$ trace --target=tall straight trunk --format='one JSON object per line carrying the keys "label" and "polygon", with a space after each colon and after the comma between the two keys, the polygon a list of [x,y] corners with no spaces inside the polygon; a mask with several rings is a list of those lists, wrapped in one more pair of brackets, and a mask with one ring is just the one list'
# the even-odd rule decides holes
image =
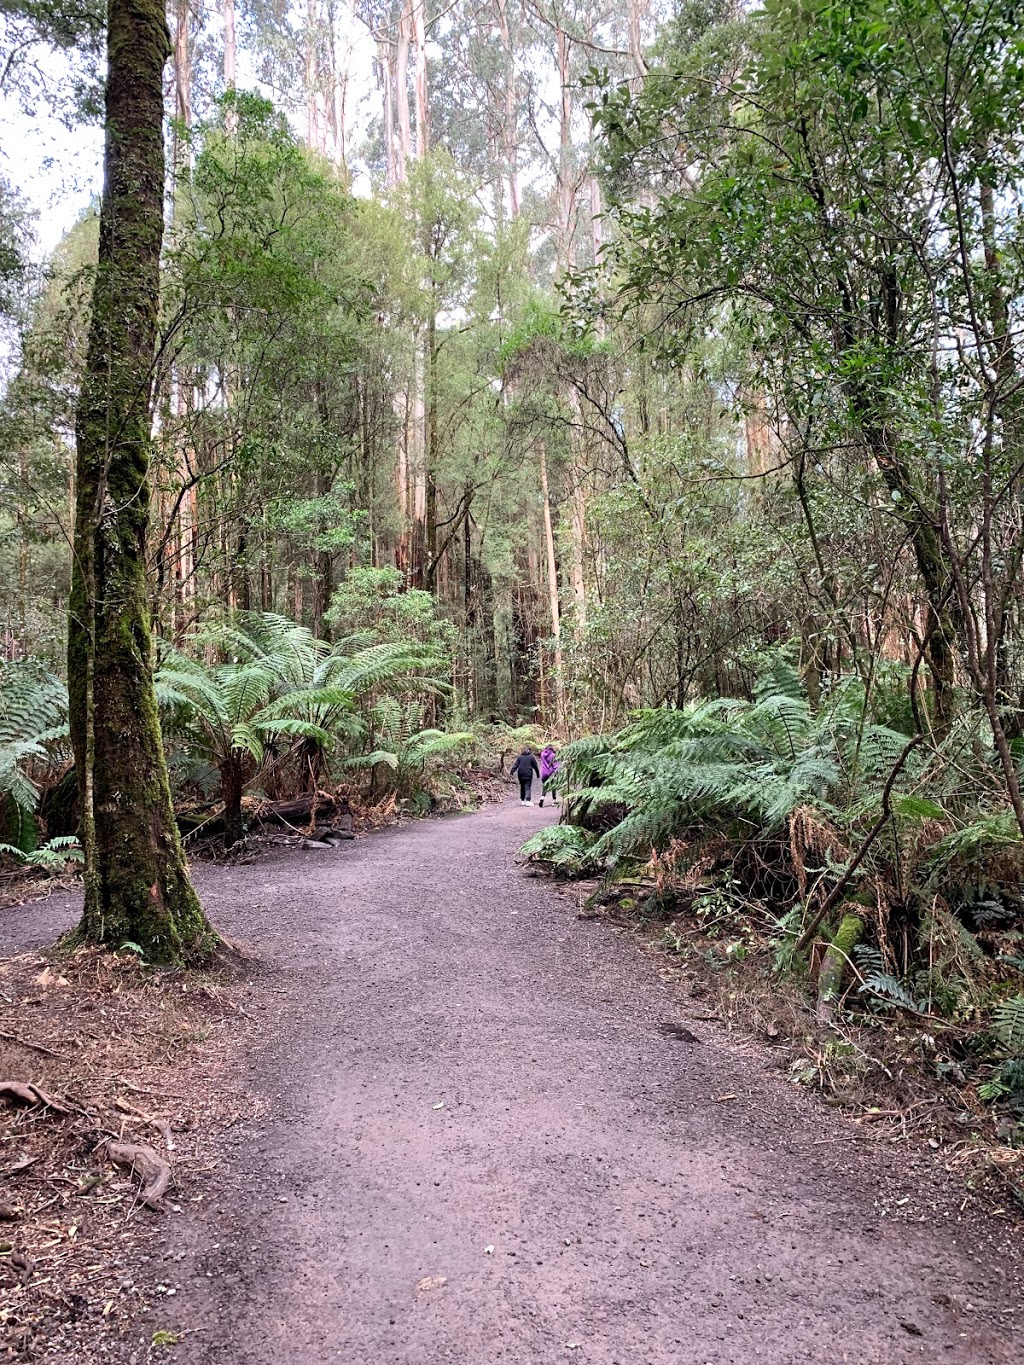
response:
{"label": "tall straight trunk", "polygon": [[[225,92],[234,93],[236,85],[237,48],[236,29],[235,0],[222,0],[223,40],[223,71]],[[226,128],[229,133],[235,133],[237,126],[237,116],[231,109],[226,116]]]}
{"label": "tall straight trunk", "polygon": [[387,41],[379,41],[378,46],[378,61],[381,73],[382,93],[382,111],[385,147],[385,157],[387,184],[392,186],[398,183],[399,176],[396,155],[394,111],[394,89],[395,77],[390,45]]}
{"label": "tall straight trunk", "polygon": [[223,65],[224,83],[227,90],[234,90],[236,83],[237,51],[235,0],[223,0],[222,16],[223,22]]}
{"label": "tall straight trunk", "polygon": [[426,45],[425,0],[413,0],[412,11],[412,25],[416,51],[415,88],[417,118],[416,123],[416,154],[420,160],[428,154],[430,139],[428,89],[428,75]]}
{"label": "tall straight trunk", "polygon": [[192,101],[192,73],[190,29],[191,11],[191,0],[176,0],[175,11],[174,55],[175,117],[176,123],[173,136],[172,171],[176,187],[188,165],[188,145],[183,135],[191,127]]}
{"label": "tall straight trunk", "polygon": [[[558,192],[559,210],[558,252],[560,269],[564,274],[574,266],[574,227],[576,188],[573,175],[570,46],[569,36],[559,23],[556,27],[558,71],[561,93],[559,128]],[[572,416],[570,438],[573,466],[571,473],[572,489],[570,505],[571,576],[575,606],[575,626],[578,633],[586,624],[586,586],[584,572],[584,546],[586,515],[584,476],[586,454],[579,392],[570,384],[568,398]]]}
{"label": "tall straight trunk", "polygon": [[559,211],[559,240],[558,247],[563,269],[568,269],[571,264],[573,249],[573,225],[575,193],[572,170],[571,93],[569,63],[569,36],[562,27],[558,25],[556,32],[558,67],[561,92],[559,124],[559,156],[557,180]]}
{"label": "tall straight trunk", "polygon": [[329,36],[330,78],[330,96],[325,98],[325,112],[332,134],[334,162],[340,167],[347,168],[347,143],[346,112],[349,71],[348,59],[352,53],[349,47],[343,68],[339,68],[337,45],[337,14],[334,0],[328,0],[326,12]]}
{"label": "tall straight trunk", "polygon": [[[426,342],[418,328],[415,334],[414,379],[412,414],[411,452],[415,471],[415,524],[414,528],[415,558],[414,578],[418,585],[433,591],[436,553],[436,488],[430,463],[432,456],[427,428],[427,386],[432,383],[433,348],[436,334],[436,303],[432,303]],[[424,0],[411,0],[411,24],[415,49],[414,85],[416,109],[415,156],[421,161],[428,155],[430,134],[427,75],[426,30]]]}
{"label": "tall straight trunk", "polygon": [[633,66],[637,76],[641,80],[648,75],[648,69],[644,54],[644,47],[642,35],[642,0],[627,0],[628,15],[629,48]]}
{"label": "tall straight trunk", "polygon": [[396,493],[399,527],[395,548],[395,565],[407,580],[410,573],[410,549],[409,522],[411,514],[410,497],[409,433],[410,427],[410,389],[406,384],[395,389],[391,396],[392,409],[396,420],[395,475]]}
{"label": "tall straight trunk", "polygon": [[86,364],[76,414],[76,505],[68,654],[70,718],[81,811],[81,837],[85,854],[85,903],[79,933],[84,940],[117,946],[131,940],[153,961],[174,962],[209,951],[213,936],[189,879],[174,817],[152,678],[152,646],[145,552],[150,499],[151,407],[160,282],[159,267],[164,220],[163,67],[171,51],[162,0],[108,0],[105,160],[99,247]]}
{"label": "tall straight trunk", "polygon": [[[195,488],[191,484],[195,454],[190,445],[194,398],[194,379],[191,369],[174,365],[170,377],[171,430],[176,442],[177,481],[183,492],[179,498],[176,516],[177,526],[168,528],[168,552],[172,561],[175,599],[174,636],[179,639],[187,629],[187,601],[195,593],[193,552],[196,504]],[[176,0],[173,63],[174,68],[175,114],[172,173],[174,191],[189,177],[191,159],[188,138],[192,116],[192,41],[191,34],[192,0]],[[170,210],[172,226],[176,217],[176,193],[172,193]]]}
{"label": "tall straight trunk", "polygon": [[[575,625],[578,633],[586,626],[587,612],[587,598],[584,562],[584,549],[586,533],[586,498],[582,480],[582,459],[577,454],[570,503],[571,575],[575,610]],[[578,432],[573,432],[573,450],[577,451],[581,443]],[[573,406],[574,417],[580,421],[578,400]]]}
{"label": "tall straight trunk", "polygon": [[517,126],[515,56],[507,12],[507,0],[497,0],[497,8],[500,34],[505,56],[504,125],[502,129],[511,215],[513,219],[518,218],[520,211],[520,198],[518,176],[518,145]]}
{"label": "tall straight trunk", "polygon": [[395,95],[397,110],[398,136],[397,177],[398,183],[404,183],[407,178],[409,164],[412,158],[411,114],[409,100],[408,73],[410,45],[412,34],[412,21],[410,7],[410,0],[406,0],[399,22],[396,58]]}
{"label": "tall straight trunk", "polygon": [[551,630],[554,647],[555,695],[555,709],[556,723],[560,728],[564,723],[564,690],[558,579],[550,501],[546,451],[545,445],[542,439],[540,445],[540,474],[543,508],[549,604],[551,621]]}
{"label": "tall straight trunk", "polygon": [[306,52],[305,57],[305,88],[307,119],[307,146],[312,150],[319,147],[318,124],[318,89],[317,33],[318,21],[317,0],[307,0]]}
{"label": "tall straight trunk", "polygon": [[431,591],[436,592],[438,559],[436,458],[438,411],[437,382],[436,376],[437,352],[436,304],[434,299],[428,321],[425,361],[426,410],[424,441],[425,509],[425,547],[426,581]]}

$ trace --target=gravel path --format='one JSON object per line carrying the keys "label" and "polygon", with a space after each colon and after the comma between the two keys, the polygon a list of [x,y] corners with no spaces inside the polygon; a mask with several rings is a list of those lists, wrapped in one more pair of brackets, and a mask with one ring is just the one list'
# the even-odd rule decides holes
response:
{"label": "gravel path", "polygon": [[537,1365],[557,1361],[595,1365],[731,1365],[1018,1361],[1016,1262],[957,1222],[955,1192],[928,1168],[909,1173],[902,1157],[861,1142],[851,1126],[764,1071],[763,1060],[686,1017],[687,1001],[659,979],[655,963],[600,921],[577,920],[575,902],[516,865],[518,844],[548,814],[510,802],[471,816],[416,824],[330,852],[289,852],[255,864],[207,870],[199,879],[214,922],[262,958],[253,993],[261,1045],[245,1059],[252,1090],[266,1105],[263,1117],[239,1121],[201,1201],[174,1222],[164,1283],[175,1291],[153,1325],[187,1332],[173,1360],[194,1365]]}

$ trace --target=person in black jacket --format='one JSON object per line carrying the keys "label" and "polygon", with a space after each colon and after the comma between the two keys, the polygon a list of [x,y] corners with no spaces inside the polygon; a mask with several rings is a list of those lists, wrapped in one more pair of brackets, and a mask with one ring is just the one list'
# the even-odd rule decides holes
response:
{"label": "person in black jacket", "polygon": [[512,774],[518,777],[520,789],[520,800],[522,805],[532,805],[531,795],[533,776],[540,777],[540,769],[536,756],[528,745],[515,761],[512,767]]}

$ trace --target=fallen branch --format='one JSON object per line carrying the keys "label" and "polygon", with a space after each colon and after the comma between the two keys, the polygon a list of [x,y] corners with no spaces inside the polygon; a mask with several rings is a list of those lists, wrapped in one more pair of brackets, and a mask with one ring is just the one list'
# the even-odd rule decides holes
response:
{"label": "fallen branch", "polygon": [[171,1184],[172,1173],[170,1165],[157,1154],[151,1147],[124,1143],[107,1140],[102,1146],[113,1163],[129,1169],[130,1174],[135,1175],[140,1181],[140,1200],[146,1206],[157,1211],[164,1211],[163,1198]]}
{"label": "fallen branch", "polygon": [[175,1146],[170,1125],[167,1121],[146,1113],[131,1105],[126,1101],[119,1097],[115,1101],[115,1106],[123,1112],[139,1119],[155,1129],[162,1137],[168,1151],[173,1151]]}
{"label": "fallen branch", "polygon": [[4,1030],[0,1030],[0,1037],[23,1047],[61,1061],[67,1061],[68,1057],[45,1046]]}

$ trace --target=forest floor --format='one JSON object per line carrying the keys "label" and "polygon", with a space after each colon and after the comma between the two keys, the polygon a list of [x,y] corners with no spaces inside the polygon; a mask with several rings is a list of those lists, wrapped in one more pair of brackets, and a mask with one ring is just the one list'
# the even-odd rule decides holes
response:
{"label": "forest floor", "polygon": [[[251,862],[199,868],[198,881],[213,922],[243,950],[242,974],[177,1058],[178,1093],[193,1100],[182,1126],[189,1138],[169,1211],[133,1215],[138,1234],[119,1245],[117,1274],[133,1296],[124,1309],[84,1302],[78,1320],[37,1348],[37,1358],[138,1364],[160,1356],[187,1365],[540,1365],[556,1361],[653,1365],[949,1362],[956,1365],[1019,1361],[1024,1333],[1020,1223],[993,1219],[964,1202],[962,1185],[929,1157],[889,1146],[772,1073],[766,1049],[727,1037],[627,933],[579,914],[579,899],[522,870],[516,849],[550,813],[509,801],[472,815],[412,823],[327,851],[273,850]],[[38,982],[46,948],[75,917],[75,898],[65,892],[0,914],[0,951]],[[70,1218],[57,1207],[56,1236]],[[175,1111],[163,1108],[180,1143]]]}

